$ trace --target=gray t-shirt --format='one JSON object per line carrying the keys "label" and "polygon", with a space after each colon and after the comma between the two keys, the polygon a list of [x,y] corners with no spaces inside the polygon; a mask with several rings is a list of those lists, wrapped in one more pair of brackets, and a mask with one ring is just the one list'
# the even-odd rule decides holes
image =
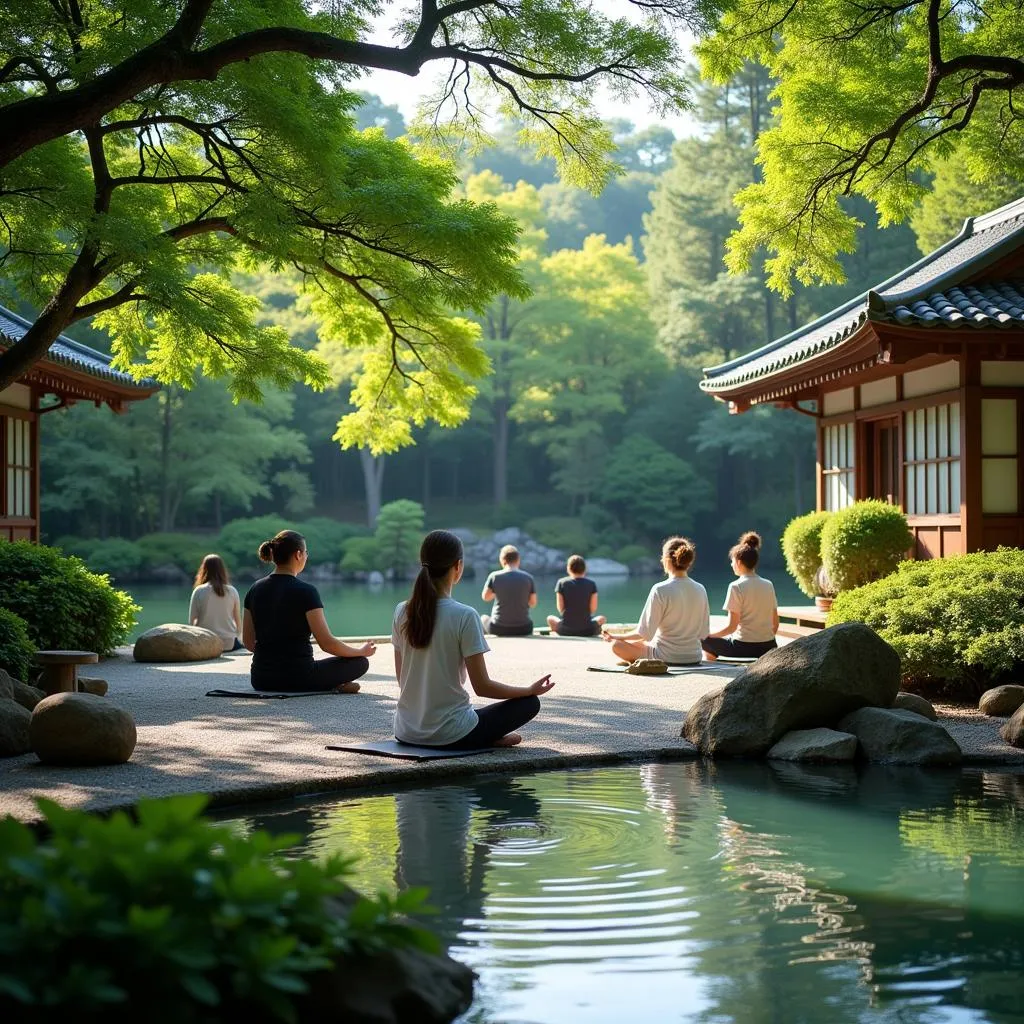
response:
{"label": "gray t-shirt", "polygon": [[491,621],[500,627],[522,627],[530,625],[529,598],[535,591],[533,576],[523,570],[510,568],[491,573],[484,587],[493,591],[495,595]]}

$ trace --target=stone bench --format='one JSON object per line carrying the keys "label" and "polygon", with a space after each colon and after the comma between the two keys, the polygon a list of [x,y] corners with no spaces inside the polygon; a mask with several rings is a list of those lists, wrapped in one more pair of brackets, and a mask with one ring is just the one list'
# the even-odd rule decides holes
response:
{"label": "stone bench", "polygon": [[77,665],[98,663],[99,657],[96,652],[64,650],[37,651],[35,658],[36,663],[44,669],[39,685],[48,695],[60,692],[77,692]]}

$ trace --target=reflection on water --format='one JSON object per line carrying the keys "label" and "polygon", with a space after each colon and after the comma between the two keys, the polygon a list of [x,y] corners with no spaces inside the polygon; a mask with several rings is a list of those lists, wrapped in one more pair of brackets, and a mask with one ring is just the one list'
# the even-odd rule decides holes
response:
{"label": "reflection on water", "polygon": [[464,1022],[513,1024],[550,1022],[699,1021],[703,1024],[885,1021],[918,1024],[1024,1021],[1024,778],[1010,773],[801,767],[794,765],[672,763],[503,778],[261,812],[244,824],[304,835],[297,855],[316,856],[339,850],[360,855],[357,884],[367,889],[428,885],[438,914],[429,920],[451,953],[480,972],[477,1000]]}

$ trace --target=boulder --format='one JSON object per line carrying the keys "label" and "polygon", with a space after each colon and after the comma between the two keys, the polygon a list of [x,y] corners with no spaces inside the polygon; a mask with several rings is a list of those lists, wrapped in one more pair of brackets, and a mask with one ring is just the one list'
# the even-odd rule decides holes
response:
{"label": "boulder", "polygon": [[706,754],[724,756],[762,756],[789,731],[834,726],[841,717],[864,706],[890,708],[899,690],[900,663],[898,654],[870,628],[861,623],[847,623],[825,629],[767,653],[719,691],[702,696],[690,710],[683,724],[682,735]]}
{"label": "boulder", "polygon": [[135,723],[130,714],[113,704],[93,694],[61,692],[48,696],[38,704],[32,713],[29,734],[31,748],[43,763],[58,765],[81,766],[119,764],[128,761],[134,749],[137,737]]}
{"label": "boulder", "polygon": [[988,690],[982,695],[979,701],[979,710],[985,715],[995,717],[1010,717],[1024,704],[1024,686],[1011,684],[999,686]]}
{"label": "boulder", "polygon": [[625,576],[629,575],[629,567],[623,563],[607,558],[595,558],[587,561],[587,576]]}
{"label": "boulder", "polygon": [[39,701],[46,697],[46,692],[42,689],[38,687],[23,683],[17,680],[13,680],[13,699],[24,708],[31,712]]}
{"label": "boulder", "polygon": [[1024,705],[1022,705],[1003,726],[1000,730],[1000,735],[1005,742],[1012,746],[1019,748],[1024,748]]}
{"label": "boulder", "polygon": [[936,721],[937,714],[932,704],[924,698],[916,694],[900,691],[891,707],[898,709],[906,710],[918,714],[931,721]]}
{"label": "boulder", "polygon": [[0,697],[0,757],[18,756],[30,752],[29,730],[31,715],[27,709],[10,697]]}
{"label": "boulder", "polygon": [[865,707],[846,716],[839,722],[838,728],[857,736],[862,753],[871,762],[886,764],[936,765],[959,763],[962,759],[961,749],[944,727],[912,711],[893,708]]}
{"label": "boulder", "polygon": [[108,693],[109,686],[107,681],[100,678],[77,676],[77,685],[78,691],[92,694],[98,696],[104,696]]}
{"label": "boulder", "polygon": [[7,673],[8,672],[0,667],[0,699],[14,699],[14,683],[17,681]]}
{"label": "boulder", "polygon": [[139,662],[191,662],[218,658],[223,652],[223,642],[214,632],[196,626],[177,624],[164,624],[146,631],[136,640],[134,648],[134,659]]}
{"label": "boulder", "polygon": [[852,761],[855,757],[857,749],[857,738],[853,735],[826,728],[817,728],[804,730],[794,730],[784,735],[767,753],[767,758],[785,761],[801,761],[838,763]]}

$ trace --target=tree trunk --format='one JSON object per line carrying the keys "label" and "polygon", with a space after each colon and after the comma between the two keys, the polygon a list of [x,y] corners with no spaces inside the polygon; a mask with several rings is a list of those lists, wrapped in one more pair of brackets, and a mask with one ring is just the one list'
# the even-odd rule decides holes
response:
{"label": "tree trunk", "polygon": [[385,456],[373,456],[368,449],[360,448],[359,452],[364,481],[368,524],[372,529],[376,524],[382,502],[382,488],[385,464]]}
{"label": "tree trunk", "polygon": [[509,401],[503,397],[494,402],[493,453],[493,502],[495,509],[499,509],[508,501],[508,456],[509,434]]}
{"label": "tree trunk", "polygon": [[172,435],[172,403],[173,389],[169,387],[164,394],[164,404],[161,434],[160,461],[160,530],[165,533],[170,531],[173,518],[171,504],[171,492],[169,476],[170,458],[170,450]]}
{"label": "tree trunk", "polygon": [[431,461],[429,449],[424,446],[423,455],[422,496],[422,504],[425,510],[429,508],[431,497]]}

